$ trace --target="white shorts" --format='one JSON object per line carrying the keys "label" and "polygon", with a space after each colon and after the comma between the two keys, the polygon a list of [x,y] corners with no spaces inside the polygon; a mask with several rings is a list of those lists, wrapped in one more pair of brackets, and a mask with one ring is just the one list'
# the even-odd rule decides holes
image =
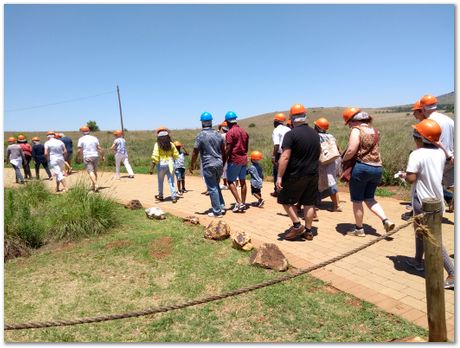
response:
{"label": "white shorts", "polygon": [[59,182],[63,180],[64,178],[63,172],[65,163],[63,159],[56,159],[54,160],[49,162],[49,166],[50,168],[54,173],[56,178],[56,182]]}

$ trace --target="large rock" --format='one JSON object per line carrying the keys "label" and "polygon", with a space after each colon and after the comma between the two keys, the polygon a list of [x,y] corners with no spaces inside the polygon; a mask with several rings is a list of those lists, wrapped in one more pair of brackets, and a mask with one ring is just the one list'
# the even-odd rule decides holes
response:
{"label": "large rock", "polygon": [[286,271],[288,268],[288,262],[285,256],[280,250],[276,244],[270,243],[263,243],[258,249],[254,250],[250,257],[250,264],[254,265],[255,264],[265,268],[272,269],[279,271]]}
{"label": "large rock", "polygon": [[253,245],[249,242],[251,242],[251,237],[245,232],[237,232],[231,234],[232,244],[233,247],[237,249],[242,250],[248,251],[253,249]]}
{"label": "large rock", "polygon": [[218,220],[213,220],[207,227],[205,230],[204,234],[204,238],[208,239],[217,240],[222,240],[227,239],[230,235],[230,226],[226,223],[224,221]]}
{"label": "large rock", "polygon": [[131,200],[131,201],[126,204],[125,203],[125,208],[133,210],[138,209],[142,209],[143,207],[140,201],[138,200]]}
{"label": "large rock", "polygon": [[145,209],[146,216],[150,219],[156,219],[161,220],[166,219],[166,216],[164,210],[163,212],[160,208],[154,207],[150,207],[152,208]]}

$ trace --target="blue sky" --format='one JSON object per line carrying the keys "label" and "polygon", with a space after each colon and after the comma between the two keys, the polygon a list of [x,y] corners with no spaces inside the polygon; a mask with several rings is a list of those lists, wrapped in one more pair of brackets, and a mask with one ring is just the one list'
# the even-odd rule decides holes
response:
{"label": "blue sky", "polygon": [[233,110],[242,118],[273,111],[288,109],[294,103],[299,102],[308,107],[321,106],[351,106],[374,107],[412,103],[425,93],[438,95],[454,91],[454,5],[219,5],[15,5],[4,7],[4,129],[21,131],[44,130],[76,130],[88,120],[95,120],[103,131],[120,128],[116,84],[120,86],[125,127],[130,130],[151,130],[163,124],[171,128],[195,128],[200,126],[199,117],[203,111],[210,111],[220,123],[227,111]]}

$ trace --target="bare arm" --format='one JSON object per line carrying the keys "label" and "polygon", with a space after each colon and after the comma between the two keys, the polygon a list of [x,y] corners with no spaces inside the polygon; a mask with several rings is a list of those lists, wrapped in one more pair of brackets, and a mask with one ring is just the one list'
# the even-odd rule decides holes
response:
{"label": "bare arm", "polygon": [[348,145],[344,155],[342,159],[343,161],[347,161],[355,156],[358,150],[360,142],[359,133],[359,129],[355,128],[353,128],[351,133],[350,136]]}
{"label": "bare arm", "polygon": [[192,175],[193,173],[193,171],[196,167],[196,162],[198,157],[199,151],[196,147],[195,149],[194,147],[192,155],[191,163],[189,167],[189,171]]}
{"label": "bare arm", "polygon": [[404,172],[400,174],[401,179],[402,178],[406,180],[405,181],[412,184],[413,183],[417,180],[417,175],[416,173]]}
{"label": "bare arm", "polygon": [[280,190],[282,189],[282,178],[286,170],[291,154],[291,149],[284,149],[282,153],[279,160],[278,165],[278,175],[277,179],[276,184],[277,189]]}

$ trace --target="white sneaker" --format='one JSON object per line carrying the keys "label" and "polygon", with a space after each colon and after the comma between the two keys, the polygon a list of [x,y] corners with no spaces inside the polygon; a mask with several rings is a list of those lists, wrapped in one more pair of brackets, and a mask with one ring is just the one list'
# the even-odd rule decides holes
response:
{"label": "white sneaker", "polygon": [[225,185],[221,184],[220,187],[221,190],[226,190],[229,188]]}
{"label": "white sneaker", "polygon": [[383,223],[385,231],[388,232],[392,231],[395,227],[395,224],[389,220],[388,219]]}
{"label": "white sneaker", "polygon": [[222,212],[221,214],[216,214],[212,212],[211,212],[207,214],[209,217],[220,218],[224,217],[223,216]]}
{"label": "white sneaker", "polygon": [[347,235],[352,236],[360,237],[364,237],[367,235],[365,234],[363,229],[356,229],[353,231],[351,231],[347,233]]}

